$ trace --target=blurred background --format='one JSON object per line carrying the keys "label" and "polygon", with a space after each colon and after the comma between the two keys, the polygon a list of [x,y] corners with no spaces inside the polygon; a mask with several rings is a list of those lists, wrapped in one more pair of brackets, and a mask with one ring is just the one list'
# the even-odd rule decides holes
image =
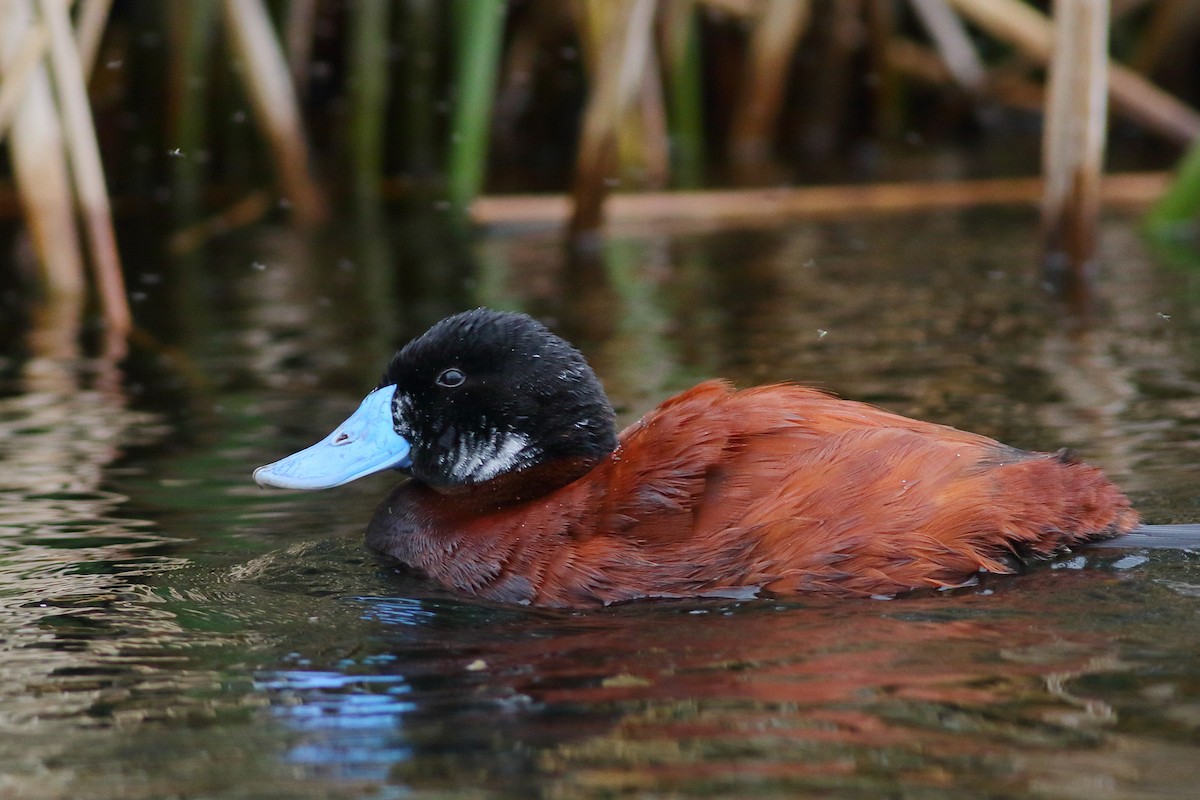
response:
{"label": "blurred background", "polygon": [[443,594],[363,552],[362,529],[393,477],[379,474],[322,495],[264,491],[252,485],[251,469],[320,439],[358,404],[397,347],[445,315],[481,304],[533,313],[584,350],[627,425],[672,393],[717,375],[743,386],[790,379],[1037,450],[1070,447],[1122,485],[1148,522],[1200,521],[1200,114],[1200,4],[1192,0],[454,0],[3,0],[0,12],[0,594],[0,795],[32,798],[523,797],[1191,797],[1200,781],[1200,561],[1194,553],[1073,553],[1017,576],[917,598],[834,604],[811,598],[641,604],[577,613],[496,606]]}
{"label": "blurred background", "polygon": [[[1044,202],[1047,217],[1075,204],[1093,221],[1099,195],[1149,211],[1159,238],[1193,245],[1200,168],[1181,160],[1200,133],[1199,11],[1187,0],[1060,3],[1057,29],[1052,4],[1002,0],[811,0],[595,0],[320,1],[200,0],[190,3],[14,0],[4,8],[3,126],[11,170],[0,203],[8,220],[0,301],[11,343],[43,297],[76,304],[57,312],[62,319],[88,318],[88,302],[119,332],[129,329],[134,266],[149,257],[181,265],[207,245],[259,223],[285,223],[301,238],[347,224],[370,227],[360,238],[384,248],[396,226],[410,229],[395,240],[402,250],[432,250],[461,265],[474,224],[567,225],[566,241],[578,248],[607,221],[755,224],[890,209]],[[1070,262],[1092,260],[1063,237],[1095,241],[1094,221],[1072,234],[1043,219],[1050,260],[1059,249]],[[400,253],[380,251],[378,279],[398,286],[416,278]]]}

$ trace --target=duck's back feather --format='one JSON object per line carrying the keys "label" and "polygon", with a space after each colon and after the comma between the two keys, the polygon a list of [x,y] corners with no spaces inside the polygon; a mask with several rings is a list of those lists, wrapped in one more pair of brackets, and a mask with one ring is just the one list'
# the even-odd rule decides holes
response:
{"label": "duck's back feather", "polygon": [[400,485],[382,505],[368,531],[368,546],[412,565],[452,588],[502,600],[564,605],[617,601],[642,596],[691,596],[737,587],[861,596],[959,584],[978,570],[1009,571],[1013,554],[1045,555],[1072,544],[1129,530],[1138,522],[1125,497],[1096,469],[1062,456],[1019,451],[978,435],[915,420],[799,386],[781,385],[739,391],[714,380],[672,398],[622,433],[617,451],[580,479],[539,498],[479,514],[416,482]]}

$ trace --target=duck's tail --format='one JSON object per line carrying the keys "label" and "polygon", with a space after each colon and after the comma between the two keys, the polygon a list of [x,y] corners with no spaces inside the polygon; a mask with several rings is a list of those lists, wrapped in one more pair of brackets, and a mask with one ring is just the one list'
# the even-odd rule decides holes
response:
{"label": "duck's tail", "polygon": [[1091,541],[1088,546],[1116,548],[1153,548],[1157,549],[1200,550],[1200,523],[1187,524],[1141,525],[1127,533],[1113,538]]}

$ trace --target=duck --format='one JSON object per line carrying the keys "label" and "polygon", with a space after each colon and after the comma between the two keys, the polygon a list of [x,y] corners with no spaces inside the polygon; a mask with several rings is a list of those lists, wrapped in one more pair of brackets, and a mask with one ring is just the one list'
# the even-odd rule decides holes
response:
{"label": "duck", "polygon": [[481,308],[444,318],[394,354],[379,384],[348,419],[319,443],[253,471],[260,486],[307,490],[330,488],[382,471],[397,470],[405,476],[379,505],[366,529],[366,547],[457,593],[499,602],[575,608],[652,598],[767,596],[893,597],[908,592],[967,586],[982,573],[1013,573],[1030,559],[1047,558],[1070,548],[1132,533],[1140,521],[1128,498],[1098,469],[1061,450],[1055,453],[1025,451],[975,433],[908,417],[792,382],[737,389],[724,380],[708,380],[667,400],[618,434],[614,409],[593,369],[577,349],[529,315]]}

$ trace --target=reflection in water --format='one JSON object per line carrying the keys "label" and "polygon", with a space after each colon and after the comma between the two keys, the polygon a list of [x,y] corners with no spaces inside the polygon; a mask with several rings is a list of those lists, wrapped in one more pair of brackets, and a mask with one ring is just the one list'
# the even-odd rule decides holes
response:
{"label": "reflection in water", "polygon": [[[1105,625],[1133,607],[1109,608],[1095,626],[1065,632],[1055,616],[1059,604],[1083,602],[1105,588],[1119,592],[1124,578],[1115,566],[1113,576],[1042,573],[1018,587],[1004,581],[970,592],[889,602],[781,604],[770,603],[636,604],[597,613],[520,612],[436,601],[357,599],[366,617],[384,621],[355,656],[328,667],[306,664],[259,678],[275,712],[300,736],[287,758],[325,775],[443,791],[492,782],[543,787],[562,796],[687,789],[719,793],[778,787],[887,792],[900,785],[916,790],[996,791],[1032,789],[1031,778],[1069,788],[1073,761],[1088,765],[1090,786],[1103,777],[1115,791],[1136,782],[1158,780],[1139,759],[1145,751],[1120,730],[1122,715],[1102,699],[1105,683],[1148,668],[1130,655]],[[1166,781],[1200,778],[1200,763],[1173,767]],[[473,765],[466,774],[446,769],[448,763]]]}
{"label": "reflection in water", "polygon": [[[179,625],[152,585],[187,562],[171,554],[177,543],[146,521],[121,515],[127,498],[110,488],[106,473],[125,449],[157,440],[165,431],[153,415],[129,410],[112,361],[84,361],[78,352],[75,327],[56,326],[52,314],[38,314],[43,323],[30,334],[31,357],[23,367],[23,391],[0,401],[0,763],[21,764],[31,742],[42,742],[50,752],[65,745],[49,721],[74,718],[102,726],[178,715],[180,705],[164,706],[161,697],[210,685],[213,678],[179,669],[187,662]],[[6,775],[22,788],[19,770]],[[20,731],[18,741],[7,735]]]}
{"label": "reflection in water", "polygon": [[32,335],[19,387],[0,401],[0,797],[259,797],[965,796],[1129,798],[1192,794],[1200,773],[1193,751],[1200,725],[1200,560],[1184,553],[1080,553],[1022,575],[954,592],[883,602],[752,602],[638,603],[581,614],[465,602],[376,561],[362,549],[362,527],[391,480],[383,475],[325,494],[262,493],[249,482],[250,468],[321,437],[370,388],[396,340],[472,303],[530,310],[551,319],[593,358],[625,421],[696,380],[722,374],[742,384],[794,379],[1031,447],[1071,446],[1114,471],[1152,522],[1200,518],[1196,449],[1200,440],[1200,332],[1188,278],[1154,268],[1131,235],[1107,236],[1114,298],[1085,336],[1063,334],[1053,304],[1038,296],[1027,219],[988,214],[792,225],[785,230],[617,235],[588,261],[568,265],[554,235],[484,236],[473,275],[460,250],[441,250],[435,234],[383,225],[342,241],[295,238],[271,228],[183,265],[144,265],[164,280],[144,318],[165,347],[125,365],[135,380],[79,356],[76,336],[46,324]]}
{"label": "reflection in water", "polygon": [[1072,326],[1066,325],[1047,330],[1042,346],[1044,371],[1052,377],[1065,402],[1044,405],[1039,410],[1054,428],[1072,430],[1114,477],[1132,493],[1159,492],[1175,498],[1175,505],[1190,495],[1190,508],[1166,509],[1156,522],[1190,521],[1196,517],[1194,492],[1182,486],[1191,476],[1154,469],[1156,459],[1195,463],[1200,439],[1200,361],[1182,354],[1179,348],[1193,326],[1195,299],[1180,295],[1164,297],[1156,292],[1153,264],[1135,256],[1139,247],[1133,231],[1117,225],[1104,232],[1107,251],[1122,254],[1121,269],[1112,276],[1107,316]]}
{"label": "reflection in water", "polygon": [[[150,573],[166,564],[154,551],[160,540],[142,523],[113,516],[125,498],[101,488],[101,468],[112,461],[128,430],[147,421],[114,406],[110,395],[71,385],[68,390],[36,389],[0,401],[0,546],[5,554],[0,569],[6,624],[29,638],[9,642],[3,653],[5,672],[28,670],[38,673],[74,664],[72,628],[84,642],[89,635],[72,624],[73,609],[101,607],[137,591],[133,581],[83,568],[99,561],[113,564],[129,578]],[[30,366],[34,386],[70,382],[67,366],[35,359]],[[65,642],[57,656],[50,652],[54,641]],[[94,618],[79,628],[105,624]]]}
{"label": "reflection in water", "polygon": [[340,779],[386,781],[392,764],[410,757],[412,752],[403,735],[402,715],[415,709],[415,705],[403,697],[412,690],[401,677],[388,675],[348,675],[335,672],[281,671],[261,676],[256,688],[274,696],[283,706],[290,725],[304,736],[304,741],[290,750],[286,759],[299,764],[325,766]]}

